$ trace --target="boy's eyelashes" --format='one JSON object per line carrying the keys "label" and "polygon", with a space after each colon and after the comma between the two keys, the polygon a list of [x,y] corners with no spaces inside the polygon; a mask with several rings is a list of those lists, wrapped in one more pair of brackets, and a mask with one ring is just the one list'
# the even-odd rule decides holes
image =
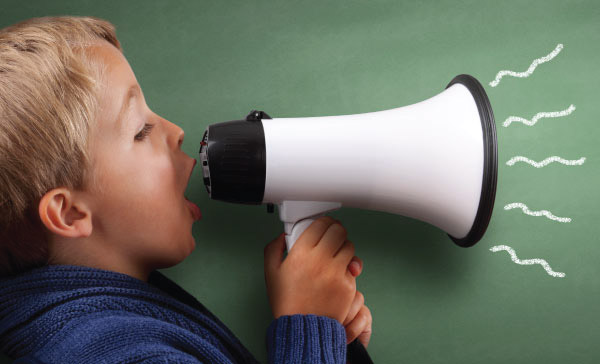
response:
{"label": "boy's eyelashes", "polygon": [[137,141],[142,141],[149,135],[151,131],[154,126],[154,124],[149,124],[145,123],[141,131],[137,134],[135,135],[134,139]]}

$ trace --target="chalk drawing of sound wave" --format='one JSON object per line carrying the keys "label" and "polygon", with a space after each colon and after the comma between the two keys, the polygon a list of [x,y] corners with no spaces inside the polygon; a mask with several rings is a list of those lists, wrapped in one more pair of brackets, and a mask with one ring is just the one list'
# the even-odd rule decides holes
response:
{"label": "chalk drawing of sound wave", "polygon": [[520,260],[517,256],[514,250],[510,247],[506,245],[498,245],[491,248],[490,247],[490,251],[494,252],[503,251],[507,251],[511,257],[512,261],[517,264],[522,265],[529,265],[540,264],[550,276],[563,278],[566,274],[562,272],[557,272],[553,271],[547,261],[539,258]]}
{"label": "chalk drawing of sound wave", "polygon": [[565,116],[570,114],[576,109],[574,105],[571,104],[567,109],[561,111],[547,112],[540,112],[535,115],[530,121],[526,119],[519,117],[515,116],[511,116],[506,119],[503,124],[504,127],[508,127],[512,122],[521,122],[526,125],[531,126],[536,124],[539,119],[544,118],[553,118]]}
{"label": "chalk drawing of sound wave", "polygon": [[567,222],[571,222],[571,218],[563,217],[558,217],[554,215],[550,212],[546,210],[536,211],[531,211],[526,205],[522,203],[517,202],[515,203],[507,204],[504,208],[504,210],[508,210],[516,208],[521,208],[525,214],[533,216],[545,216],[550,219],[556,221],[565,223]]}
{"label": "chalk drawing of sound wave", "polygon": [[525,78],[532,74],[535,69],[538,65],[549,61],[555,57],[563,48],[563,44],[558,44],[554,50],[549,54],[543,57],[534,60],[529,67],[526,72],[516,72],[507,70],[503,70],[497,73],[496,77],[493,81],[489,83],[491,87],[496,87],[499,83],[502,77],[507,75],[519,78]]}
{"label": "chalk drawing of sound wave", "polygon": [[582,165],[585,161],[585,156],[577,160],[567,160],[557,156],[552,156],[547,158],[540,162],[536,162],[530,159],[523,156],[515,156],[505,163],[506,165],[511,166],[518,162],[525,162],[537,168],[541,168],[553,162],[557,162],[566,165]]}

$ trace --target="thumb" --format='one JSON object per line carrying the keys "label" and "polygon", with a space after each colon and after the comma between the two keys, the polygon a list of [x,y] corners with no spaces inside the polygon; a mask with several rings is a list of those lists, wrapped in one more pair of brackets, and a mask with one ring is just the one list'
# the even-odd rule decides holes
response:
{"label": "thumb", "polygon": [[275,271],[281,264],[283,258],[285,247],[285,233],[281,233],[278,237],[265,246],[264,253],[264,264],[265,274],[269,274]]}

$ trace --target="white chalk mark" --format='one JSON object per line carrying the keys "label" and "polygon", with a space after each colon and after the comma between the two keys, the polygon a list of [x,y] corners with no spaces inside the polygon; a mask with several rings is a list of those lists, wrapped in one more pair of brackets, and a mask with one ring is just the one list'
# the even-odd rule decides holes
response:
{"label": "white chalk mark", "polygon": [[522,260],[518,258],[514,250],[510,247],[506,245],[499,245],[491,248],[490,247],[490,251],[494,252],[503,251],[507,251],[510,255],[513,262],[520,265],[529,265],[540,264],[545,270],[548,274],[554,277],[561,277],[559,278],[565,277],[565,273],[553,271],[549,265],[546,260],[538,258]]}
{"label": "white chalk mark", "polygon": [[585,161],[585,156],[577,160],[566,160],[560,157],[556,156],[552,156],[547,158],[540,162],[536,162],[528,158],[521,156],[515,156],[505,163],[510,166],[512,166],[517,162],[522,161],[520,162],[525,162],[537,168],[543,167],[553,162],[557,162],[566,165],[582,165]]}
{"label": "white chalk mark", "polygon": [[547,62],[554,58],[563,48],[563,44],[558,44],[554,50],[549,54],[543,57],[534,60],[529,67],[526,72],[516,72],[507,70],[503,70],[497,73],[495,80],[489,83],[491,87],[495,87],[499,84],[500,80],[503,76],[508,75],[515,77],[521,78],[525,78],[532,74],[535,69],[539,64]]}
{"label": "white chalk mark", "polygon": [[522,203],[516,202],[517,203],[512,203],[505,206],[503,210],[508,210],[516,208],[521,208],[525,214],[533,216],[545,216],[550,219],[561,222],[571,222],[571,218],[554,216],[552,213],[546,210],[536,211],[531,211],[526,205]]}
{"label": "white chalk mark", "polygon": [[544,118],[548,118],[553,117],[553,118],[565,116],[570,114],[577,108],[572,104],[566,109],[561,111],[549,112],[540,112],[535,115],[531,121],[520,117],[515,116],[511,116],[507,118],[503,124],[504,127],[508,127],[512,122],[521,122],[529,126],[536,124],[539,119]]}

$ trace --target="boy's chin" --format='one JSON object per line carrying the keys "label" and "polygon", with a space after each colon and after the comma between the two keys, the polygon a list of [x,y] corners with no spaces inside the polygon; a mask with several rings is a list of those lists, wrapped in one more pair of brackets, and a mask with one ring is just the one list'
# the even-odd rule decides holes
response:
{"label": "boy's chin", "polygon": [[182,243],[179,250],[174,251],[170,251],[162,256],[158,257],[158,261],[154,265],[154,269],[160,269],[169,268],[174,266],[180,263],[186,259],[191,254],[195,248],[196,244],[193,236],[190,241],[186,243]]}

